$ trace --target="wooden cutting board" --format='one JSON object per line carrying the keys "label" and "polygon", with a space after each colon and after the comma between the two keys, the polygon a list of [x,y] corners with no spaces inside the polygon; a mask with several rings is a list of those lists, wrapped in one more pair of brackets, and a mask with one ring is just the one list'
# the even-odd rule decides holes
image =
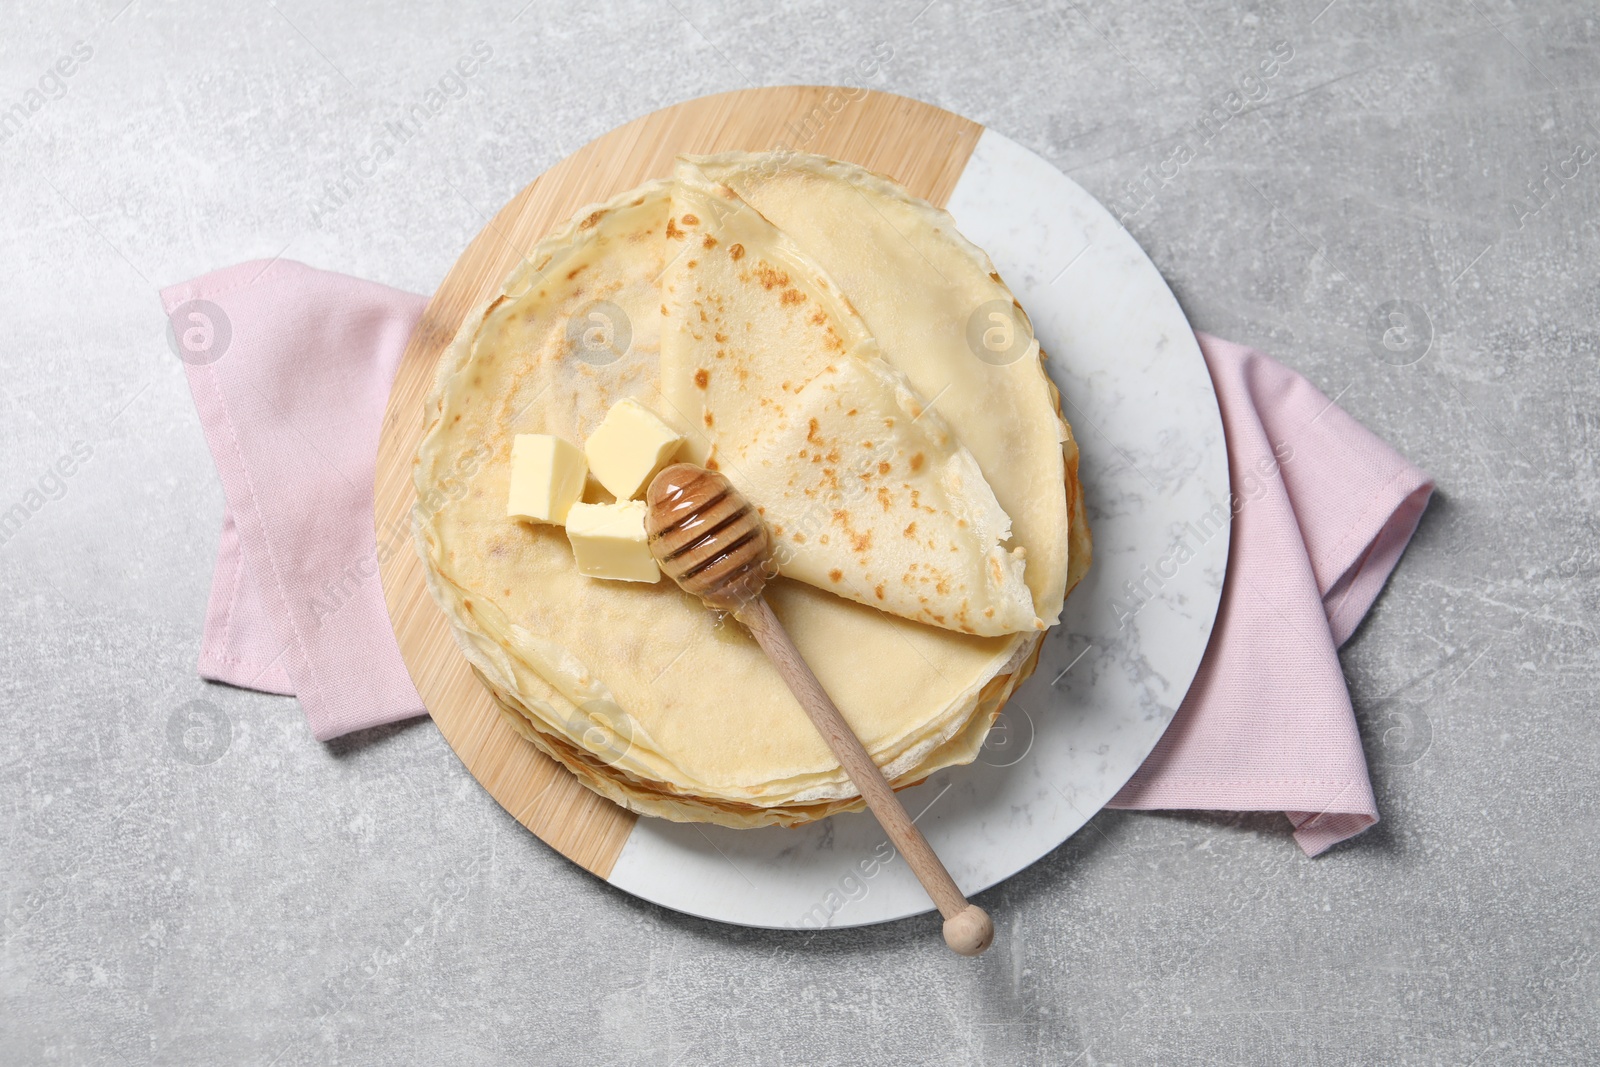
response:
{"label": "wooden cutting board", "polygon": [[375,517],[386,600],[404,661],[432,718],[466,767],[509,813],[556,850],[603,879],[609,876],[637,816],[593,793],[516,733],[470,670],[425,586],[418,555],[411,549],[409,512],[414,502],[412,458],[423,429],[423,406],[438,358],[469,314],[492,296],[508,273],[545,235],[586,205],[605,200],[651,179],[670,176],[676,155],[739,150],[789,150],[825,154],[887,175],[919,196],[943,207],[983,131],[980,125],[925,103],[862,89],[801,86],[744,90],[700,98],[657,111],[613,130],[573,153],[527,185],[468,246],[433,296],[409,343],[393,385],[379,444],[375,488]]}

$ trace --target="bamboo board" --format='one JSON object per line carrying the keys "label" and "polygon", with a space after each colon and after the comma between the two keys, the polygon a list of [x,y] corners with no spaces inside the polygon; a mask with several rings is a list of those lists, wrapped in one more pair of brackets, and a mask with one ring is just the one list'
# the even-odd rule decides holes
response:
{"label": "bamboo board", "polygon": [[[718,94],[665,108],[613,130],[571,154],[521,190],[468,246],[432,297],[410,341],[395,377],[380,440],[375,483],[375,519],[380,543],[408,543],[413,492],[412,459],[423,428],[423,406],[438,358],[469,313],[489,299],[512,269],[546,234],[588,204],[603,201],[653,178],[669,176],[677,154],[784,149],[820,153],[881,172],[936,205],[944,206],[983,129],[976,123],[924,103],[883,93],[833,87],[772,87]],[[604,879],[609,876],[637,817],[591,792],[515,732],[471,671],[427,590],[415,551],[380,553],[385,598],[403,658],[431,717],[470,772],[509,813],[558,852]]]}

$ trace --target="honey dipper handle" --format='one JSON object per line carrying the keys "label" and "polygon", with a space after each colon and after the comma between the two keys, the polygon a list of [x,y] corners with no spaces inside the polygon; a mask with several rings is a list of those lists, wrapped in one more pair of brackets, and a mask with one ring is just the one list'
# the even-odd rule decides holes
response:
{"label": "honey dipper handle", "polygon": [[834,704],[763,597],[759,596],[745,603],[735,615],[754,636],[868,804],[898,851],[904,856],[944,918],[944,936],[951,949],[972,957],[986,951],[993,939],[993,925],[984,910],[968,902],[869,754]]}

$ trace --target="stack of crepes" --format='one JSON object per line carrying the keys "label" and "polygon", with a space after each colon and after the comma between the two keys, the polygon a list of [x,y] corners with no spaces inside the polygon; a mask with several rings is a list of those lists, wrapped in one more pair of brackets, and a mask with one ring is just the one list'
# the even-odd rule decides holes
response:
{"label": "stack of crepes", "polygon": [[[759,507],[774,535],[780,574],[766,589],[773,608],[867,749],[898,789],[975,758],[1002,704],[1034,668],[1043,635],[1090,562],[1075,444],[1028,321],[984,253],[958,234],[949,215],[863,168],[811,155],[742,153],[679,159],[674,175],[578,213],[512,273],[497,296],[469,318],[441,360],[416,463],[415,534],[431,589],[472,666],[523,736],[598,793],[642,814],[740,827],[796,825],[863,806],[859,795],[765,656],[740,626],[672,585],[613,582],[580,576],[563,530],[506,518],[510,447],[516,433],[548,433],[581,444],[616,401],[631,396],[686,434],[682,456],[722,470]],[[591,479],[585,500],[611,499]]]}

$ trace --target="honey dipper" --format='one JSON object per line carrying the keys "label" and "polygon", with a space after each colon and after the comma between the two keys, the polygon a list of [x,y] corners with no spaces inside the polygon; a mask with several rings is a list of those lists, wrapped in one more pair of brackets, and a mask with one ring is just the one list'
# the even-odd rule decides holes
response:
{"label": "honey dipper", "polygon": [[963,955],[978,956],[992,944],[994,932],[990,918],[981,908],[968,902],[879,769],[812,672],[762,595],[764,586],[777,569],[772,566],[772,540],[764,521],[723,474],[682,462],[659,471],[648,488],[646,527],[651,551],[663,571],[684,590],[701,598],[711,608],[727,611],[747,627],[814,724],[894,844],[906,859],[944,918],[943,935],[950,948]]}

